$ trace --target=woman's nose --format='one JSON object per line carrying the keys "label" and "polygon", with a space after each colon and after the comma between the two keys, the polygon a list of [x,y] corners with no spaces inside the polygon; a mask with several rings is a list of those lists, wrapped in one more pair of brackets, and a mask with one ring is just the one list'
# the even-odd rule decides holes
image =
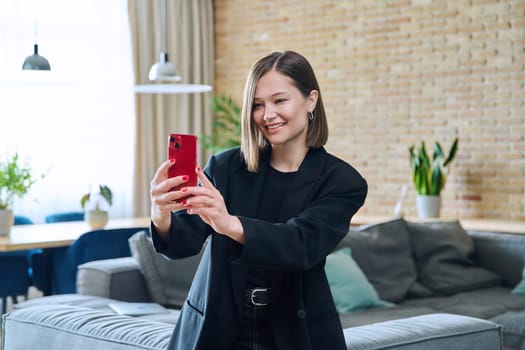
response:
{"label": "woman's nose", "polygon": [[265,112],[263,118],[264,121],[268,121],[274,119],[276,116],[275,112],[273,112],[270,108],[266,107],[265,110]]}

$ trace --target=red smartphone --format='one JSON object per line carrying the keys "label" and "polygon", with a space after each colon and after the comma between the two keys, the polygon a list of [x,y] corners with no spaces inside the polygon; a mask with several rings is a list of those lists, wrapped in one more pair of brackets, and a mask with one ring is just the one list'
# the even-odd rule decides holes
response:
{"label": "red smartphone", "polygon": [[184,175],[189,176],[189,180],[183,184],[172,189],[172,190],[176,190],[182,187],[193,186],[197,186],[197,177],[195,171],[197,164],[197,136],[188,134],[182,134],[170,133],[168,140],[168,159],[175,159],[175,163],[168,171],[168,177],[172,177]]}

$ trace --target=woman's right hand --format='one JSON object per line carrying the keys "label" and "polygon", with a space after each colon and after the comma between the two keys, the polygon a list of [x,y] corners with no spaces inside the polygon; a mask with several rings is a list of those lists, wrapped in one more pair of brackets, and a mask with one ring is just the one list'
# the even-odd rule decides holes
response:
{"label": "woman's right hand", "polygon": [[158,233],[163,240],[168,241],[169,231],[171,224],[171,212],[181,209],[185,209],[185,207],[179,203],[181,198],[187,195],[178,190],[170,190],[183,184],[188,181],[189,177],[185,175],[171,178],[168,177],[168,170],[171,166],[175,166],[175,160],[167,160],[158,168],[151,182],[150,190],[151,206],[151,219],[156,228]]}

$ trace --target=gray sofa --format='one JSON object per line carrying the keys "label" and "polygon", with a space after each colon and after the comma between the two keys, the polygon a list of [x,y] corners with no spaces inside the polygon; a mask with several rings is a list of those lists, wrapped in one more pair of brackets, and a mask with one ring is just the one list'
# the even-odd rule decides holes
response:
{"label": "gray sofa", "polygon": [[[349,312],[340,312],[348,349],[525,349],[525,296],[511,294],[512,289],[521,279],[525,254],[525,236],[488,232],[464,232],[457,222],[411,223],[398,219],[383,223],[352,229],[338,248],[350,248],[353,260],[361,269],[382,302],[382,306],[359,305]],[[35,299],[18,304],[14,310],[2,317],[3,350],[30,349],[43,343],[54,349],[164,349],[167,344],[200,256],[178,261],[170,261],[155,253],[146,234],[140,233],[129,239],[133,257],[103,260],[86,263],[78,267],[77,294],[58,295]],[[119,302],[156,302],[166,306],[167,312],[132,317],[115,314],[108,304]]]}

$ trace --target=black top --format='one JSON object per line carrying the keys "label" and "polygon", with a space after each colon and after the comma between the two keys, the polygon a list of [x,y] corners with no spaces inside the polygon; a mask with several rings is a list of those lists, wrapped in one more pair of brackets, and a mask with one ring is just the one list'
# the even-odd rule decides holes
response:
{"label": "black top", "polygon": [[318,349],[347,350],[340,317],[335,307],[324,269],[325,259],[348,233],[350,219],[364,203],[367,192],[367,183],[354,167],[320,148],[310,148],[284,196],[278,218],[284,222],[270,222],[257,218],[260,199],[267,191],[263,191],[266,175],[269,170],[270,152],[261,152],[258,172],[249,172],[238,147],[211,156],[203,171],[217,190],[221,192],[230,214],[238,217],[244,229],[244,244],[216,232],[197,215],[188,214],[186,210],[172,211],[172,221],[168,242],[161,240],[154,226],[150,227],[155,250],[173,259],[179,259],[198,254],[205,249],[167,349],[172,350],[187,350],[230,349],[239,335],[241,313],[246,300],[246,283],[249,266],[262,267],[272,271],[272,296],[271,323],[277,348],[289,350]]}
{"label": "black top", "polygon": [[[279,223],[279,215],[281,211],[281,207],[283,203],[294,177],[297,172],[281,172],[270,166],[265,176],[264,183],[258,205],[257,214],[257,218],[269,222]],[[272,270],[250,267],[247,278],[247,288],[262,287],[270,287]]]}

